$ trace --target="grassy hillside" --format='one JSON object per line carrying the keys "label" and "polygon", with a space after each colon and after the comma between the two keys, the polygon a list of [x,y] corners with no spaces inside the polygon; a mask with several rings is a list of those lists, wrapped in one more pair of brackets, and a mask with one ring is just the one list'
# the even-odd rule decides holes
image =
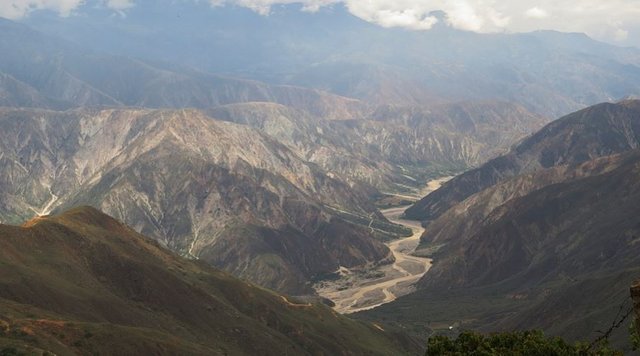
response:
{"label": "grassy hillside", "polygon": [[343,355],[353,354],[372,355],[411,354],[415,352],[408,340],[400,340],[370,323],[356,322],[335,313],[325,306],[302,303],[246,283],[196,261],[185,260],[159,247],[156,243],[92,208],[82,207],[57,216],[37,218],[20,227],[0,225],[0,342],[4,349],[32,353],[51,352],[59,355],[76,354],[219,354],[282,355],[286,354]]}

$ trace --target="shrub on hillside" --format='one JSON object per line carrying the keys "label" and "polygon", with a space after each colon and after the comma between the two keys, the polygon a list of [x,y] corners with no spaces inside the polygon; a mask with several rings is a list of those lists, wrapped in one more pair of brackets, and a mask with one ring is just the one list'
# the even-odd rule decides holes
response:
{"label": "shrub on hillside", "polygon": [[521,331],[501,333],[483,334],[471,331],[464,331],[454,339],[444,336],[436,336],[429,338],[426,356],[452,355],[474,355],[483,356],[504,355],[541,356],[604,355],[622,355],[622,353],[611,349],[605,344],[593,345],[582,343],[570,344],[558,337],[546,337],[542,331],[532,330],[534,331]]}

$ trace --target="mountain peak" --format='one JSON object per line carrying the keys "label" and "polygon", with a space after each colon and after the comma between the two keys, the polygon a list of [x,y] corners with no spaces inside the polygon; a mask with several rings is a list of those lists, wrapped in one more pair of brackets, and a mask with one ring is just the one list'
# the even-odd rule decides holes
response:
{"label": "mountain peak", "polygon": [[41,224],[48,223],[55,223],[68,226],[73,226],[81,224],[104,229],[120,229],[124,228],[124,225],[115,219],[99,210],[90,206],[79,206],[55,215],[39,215],[29,220],[22,224],[22,228],[32,228]]}

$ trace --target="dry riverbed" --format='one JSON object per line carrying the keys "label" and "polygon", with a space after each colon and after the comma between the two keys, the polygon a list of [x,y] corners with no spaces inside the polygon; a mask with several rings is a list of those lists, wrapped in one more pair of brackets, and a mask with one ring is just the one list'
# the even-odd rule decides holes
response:
{"label": "dry riverbed", "polygon": [[[381,211],[388,220],[411,228],[413,232],[412,236],[388,242],[387,245],[395,257],[395,263],[368,269],[353,269],[341,268],[338,272],[340,278],[318,282],[314,287],[318,294],[333,301],[335,305],[334,309],[341,313],[351,313],[371,309],[394,300],[415,290],[413,285],[431,268],[431,259],[411,255],[417,246],[424,230],[418,221],[405,220],[400,218],[407,206],[386,209]],[[451,177],[446,177],[429,182],[424,190],[418,194],[423,196],[438,188],[441,184],[447,181]]]}

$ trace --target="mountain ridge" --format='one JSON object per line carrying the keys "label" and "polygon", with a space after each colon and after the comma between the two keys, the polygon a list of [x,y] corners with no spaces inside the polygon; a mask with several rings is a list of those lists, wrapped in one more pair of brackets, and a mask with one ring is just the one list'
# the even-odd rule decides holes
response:
{"label": "mountain ridge", "polygon": [[[208,72],[217,72],[236,77],[251,78],[274,84],[291,84],[321,89],[369,103],[417,105],[466,100],[500,99],[519,103],[531,111],[549,117],[558,117],[599,102],[616,100],[639,91],[637,83],[640,75],[640,49],[622,48],[596,41],[582,34],[548,31],[508,34],[502,33],[480,34],[437,25],[427,32],[377,26],[352,15],[342,4],[324,7],[313,13],[302,11],[300,6],[293,4],[274,6],[269,16],[263,16],[249,9],[231,5],[212,8],[205,4],[186,3],[166,9],[146,1],[129,10],[127,17],[112,17],[109,13],[94,11],[82,17],[61,19],[51,14],[34,14],[22,21],[41,30],[90,47],[133,57],[178,63]],[[164,25],[144,34],[133,32],[131,28],[150,26],[149,11],[162,20]]]}
{"label": "mountain ridge", "polygon": [[[84,204],[93,205],[116,216],[140,231],[161,241],[168,247],[185,254],[196,256],[205,249],[219,250],[224,253],[208,255],[211,263],[273,288],[300,293],[310,290],[306,282],[317,274],[333,272],[341,265],[354,266],[369,263],[384,263],[389,257],[389,250],[375,238],[367,224],[376,222],[378,228],[393,234],[396,227],[384,219],[370,201],[366,193],[328,176],[318,167],[301,159],[297,154],[267,135],[249,127],[211,119],[200,111],[186,110],[113,109],[109,110],[89,109],[61,112],[2,109],[3,141],[0,145],[0,164],[5,172],[0,181],[2,220],[16,223],[37,213],[43,214]],[[257,234],[240,244],[229,231],[244,226],[260,227]],[[336,215],[335,209],[340,209],[367,222],[351,223]],[[265,236],[277,237],[278,243],[264,244]],[[238,258],[231,264],[222,262],[235,253]],[[296,247],[292,253],[281,246]],[[353,238],[339,240],[345,234]],[[346,248],[354,243],[359,248]],[[345,248],[349,253],[336,253]]]}
{"label": "mountain ridge", "polygon": [[325,306],[302,303],[246,283],[198,262],[180,258],[149,239],[93,208],[80,207],[56,216],[40,217],[23,227],[0,225],[0,258],[5,272],[0,277],[0,304],[5,312],[0,317],[0,342],[21,351],[66,354],[101,352],[173,354],[178,353],[201,354],[281,354],[290,351],[302,354],[411,353],[410,341],[397,334],[383,332],[374,326],[352,321],[334,313]]}
{"label": "mountain ridge", "polygon": [[[467,172],[444,184],[442,188],[424,198],[405,212],[406,216],[413,219],[430,221],[435,219],[457,203],[462,201],[471,195],[510,177],[558,165],[584,162],[594,158],[613,154],[637,147],[640,142],[640,127],[635,117],[640,109],[640,100],[627,100],[616,104],[604,103],[568,115],[549,124],[535,134],[516,145],[508,154],[495,158],[482,166]],[[587,136],[574,135],[573,130],[582,130]],[[609,125],[615,125],[616,130],[611,130]]]}

